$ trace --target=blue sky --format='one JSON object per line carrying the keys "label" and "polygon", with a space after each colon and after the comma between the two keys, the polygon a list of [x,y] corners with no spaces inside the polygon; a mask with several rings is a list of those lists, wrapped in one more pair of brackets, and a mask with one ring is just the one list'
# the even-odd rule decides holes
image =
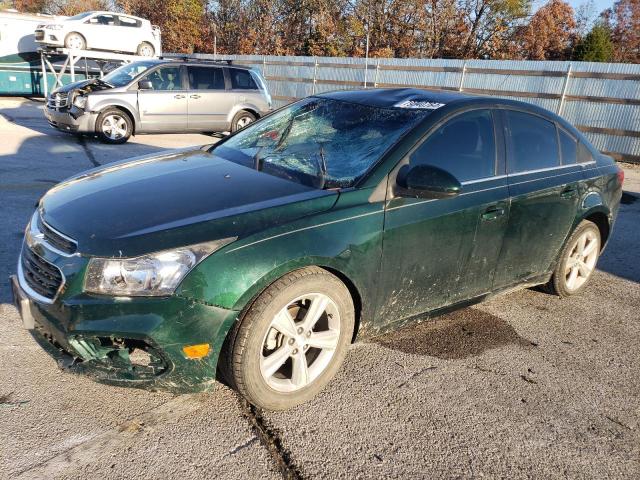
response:
{"label": "blue sky", "polygon": [[[597,16],[604,10],[612,6],[615,0],[593,0],[593,15]],[[574,9],[577,9],[581,4],[588,3],[588,0],[566,0],[571,4]],[[534,11],[541,6],[545,4],[549,0],[533,0],[533,9]]]}

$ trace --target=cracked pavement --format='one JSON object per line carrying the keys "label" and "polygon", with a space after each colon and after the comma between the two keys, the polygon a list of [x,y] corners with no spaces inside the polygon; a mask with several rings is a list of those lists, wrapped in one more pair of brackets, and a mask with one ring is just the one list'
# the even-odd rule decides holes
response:
{"label": "cracked pavement", "polygon": [[210,143],[215,139],[201,135],[140,135],[124,146],[107,146],[87,137],[84,141],[48,128],[37,101],[6,97],[0,103],[0,307],[0,478],[116,478],[142,476],[153,478],[329,478],[534,477],[637,478],[640,471],[640,177],[640,166],[626,167],[625,200],[610,243],[591,284],[583,295],[562,300],[535,290],[522,290],[352,346],[342,371],[313,401],[287,412],[263,412],[250,407],[229,389],[219,384],[212,393],[181,396],[108,386],[60,370],[21,327],[17,312],[11,304],[7,276],[14,272],[23,229],[39,196],[61,179],[99,164],[170,148]]}

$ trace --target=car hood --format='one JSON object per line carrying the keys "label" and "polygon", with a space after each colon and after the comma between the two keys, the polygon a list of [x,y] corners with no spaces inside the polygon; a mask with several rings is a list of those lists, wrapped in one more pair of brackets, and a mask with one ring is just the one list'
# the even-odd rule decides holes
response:
{"label": "car hood", "polygon": [[244,237],[252,233],[331,208],[339,195],[335,192],[315,189],[227,161],[202,149],[147,156],[94,169],[65,181],[48,191],[39,204],[40,213],[47,224],[76,241],[81,254],[105,256],[129,256],[229,237]]}
{"label": "car hood", "polygon": [[71,83],[63,86],[55,90],[54,93],[68,93],[75,90],[79,90],[86,93],[96,90],[100,90],[113,88],[113,87],[102,82],[98,79],[92,78]]}

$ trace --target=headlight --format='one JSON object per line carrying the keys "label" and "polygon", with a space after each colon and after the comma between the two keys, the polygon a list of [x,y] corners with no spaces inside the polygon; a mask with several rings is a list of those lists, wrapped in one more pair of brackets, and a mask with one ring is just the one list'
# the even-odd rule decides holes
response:
{"label": "headlight", "polygon": [[92,293],[117,296],[161,296],[170,295],[189,271],[203,259],[212,253],[235,240],[236,236],[211,242],[129,258],[92,258],[88,265],[85,278],[84,291]]}
{"label": "headlight", "polygon": [[63,25],[57,24],[50,24],[45,26],[45,29],[56,30],[61,30],[63,27]]}
{"label": "headlight", "polygon": [[87,102],[87,97],[85,96],[79,95],[74,98],[73,104],[77,107],[81,109],[85,109]]}

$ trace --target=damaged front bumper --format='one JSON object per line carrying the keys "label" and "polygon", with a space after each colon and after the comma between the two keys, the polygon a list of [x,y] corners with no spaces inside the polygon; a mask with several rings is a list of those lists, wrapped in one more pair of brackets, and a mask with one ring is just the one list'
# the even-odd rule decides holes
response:
{"label": "damaged front bumper", "polygon": [[47,106],[44,110],[45,117],[51,126],[59,130],[71,133],[95,133],[95,125],[98,113],[87,112],[75,106],[63,109],[58,109]]}
{"label": "damaged front bumper", "polygon": [[[22,288],[17,278],[11,277],[14,301],[22,316],[24,325],[40,345],[56,360],[61,368],[88,375],[104,383],[158,390],[166,390],[178,393],[202,391],[211,388],[215,382],[218,357],[228,328],[237,318],[238,312],[207,305],[191,299],[175,296],[164,298],[105,298],[85,295],[69,301],[59,301],[49,304],[34,301]],[[209,354],[197,360],[187,358],[182,347],[205,343],[210,345]]]}

